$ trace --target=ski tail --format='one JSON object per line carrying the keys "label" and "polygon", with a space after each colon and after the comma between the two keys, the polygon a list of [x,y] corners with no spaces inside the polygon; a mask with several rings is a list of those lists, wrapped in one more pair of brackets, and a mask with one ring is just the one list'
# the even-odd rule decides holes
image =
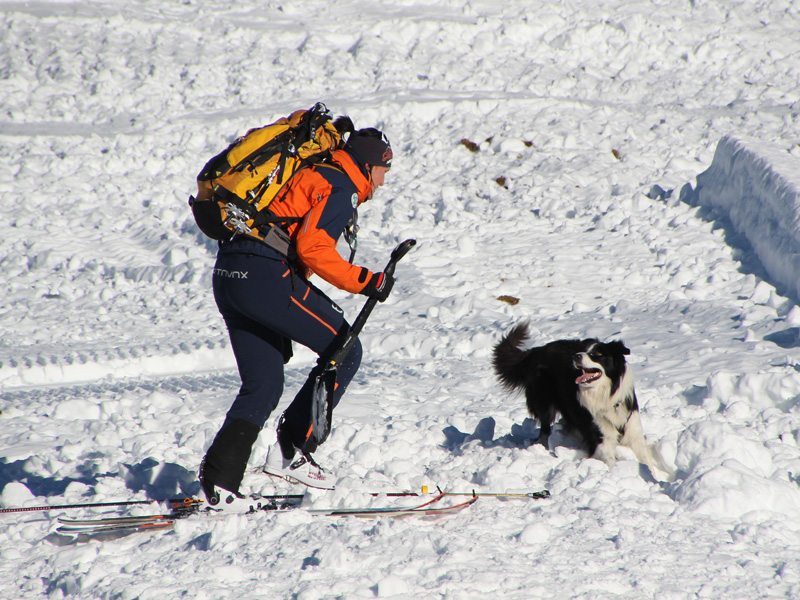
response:
{"label": "ski tail", "polygon": [[527,323],[517,325],[495,345],[493,353],[493,364],[494,370],[502,386],[510,391],[524,387],[527,378],[524,360],[529,352],[521,348],[529,337],[529,327]]}
{"label": "ski tail", "polygon": [[105,521],[101,519],[93,523],[87,522],[83,524],[62,521],[60,526],[56,530],[57,533],[78,536],[82,535],[89,536],[114,532],[131,533],[142,531],[152,531],[170,529],[174,524],[174,519],[139,519],[135,518],[127,519],[121,518],[114,521],[111,520]]}

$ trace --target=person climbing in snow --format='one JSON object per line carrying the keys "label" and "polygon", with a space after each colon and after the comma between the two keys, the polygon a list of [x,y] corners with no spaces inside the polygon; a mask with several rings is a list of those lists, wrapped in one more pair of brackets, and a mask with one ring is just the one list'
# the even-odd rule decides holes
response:
{"label": "person climbing in snow", "polygon": [[[341,309],[307,279],[313,273],[340,289],[385,301],[393,286],[394,278],[348,262],[339,255],[335,244],[355,216],[357,207],[370,198],[383,183],[394,156],[389,141],[381,131],[371,128],[355,131],[349,117],[339,117],[334,124],[338,130],[352,131],[345,144],[333,152],[327,161],[297,172],[287,197],[269,208],[279,217],[304,217],[286,229],[292,240],[289,257],[258,241],[241,235],[220,244],[212,281],[215,300],[228,329],[241,380],[240,389],[200,467],[200,483],[208,501],[213,505],[220,501],[219,487],[237,496],[256,437],[281,399],[284,383],[284,365],[291,355],[291,341],[305,345],[321,357],[308,379],[280,419],[277,430],[278,442],[269,449],[264,472],[322,489],[333,489],[335,481],[332,474],[320,467],[310,454],[316,449],[310,435],[313,382],[326,358],[331,355],[350,327]],[[333,406],[337,405],[361,363],[362,347],[357,341],[338,368]]]}

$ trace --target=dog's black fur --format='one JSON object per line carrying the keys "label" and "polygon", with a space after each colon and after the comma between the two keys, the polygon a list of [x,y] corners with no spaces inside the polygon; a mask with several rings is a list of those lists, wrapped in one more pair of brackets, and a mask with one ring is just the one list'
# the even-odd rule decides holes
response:
{"label": "dog's black fur", "polygon": [[528,339],[528,324],[521,324],[513,328],[494,348],[493,367],[500,382],[507,390],[524,389],[528,411],[541,425],[539,441],[546,446],[557,414],[561,414],[563,422],[568,429],[579,434],[585,443],[590,456],[601,459],[610,466],[615,463],[615,447],[619,444],[631,447],[640,462],[653,466],[654,458],[643,437],[632,373],[628,368],[625,357],[631,353],[622,341],[603,343],[596,339],[554,341],[542,346],[525,350],[521,348]]}

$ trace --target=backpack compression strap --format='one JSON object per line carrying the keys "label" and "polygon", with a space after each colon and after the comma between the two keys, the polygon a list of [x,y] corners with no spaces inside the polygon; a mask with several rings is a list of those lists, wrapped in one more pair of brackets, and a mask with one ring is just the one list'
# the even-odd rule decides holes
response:
{"label": "backpack compression strap", "polygon": [[[251,235],[255,229],[261,237],[261,241],[285,256],[290,254],[291,239],[288,234],[280,225],[302,222],[302,217],[279,217],[267,209],[256,210],[254,206],[221,186],[217,186],[214,191],[215,200],[225,204],[228,215],[228,226],[233,228],[233,237],[238,234]],[[252,220],[252,225],[248,226],[245,221]]]}

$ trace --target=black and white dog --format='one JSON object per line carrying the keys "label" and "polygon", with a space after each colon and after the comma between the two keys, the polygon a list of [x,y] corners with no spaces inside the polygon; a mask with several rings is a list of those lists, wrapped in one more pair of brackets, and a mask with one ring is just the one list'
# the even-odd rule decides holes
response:
{"label": "black and white dog", "polygon": [[546,446],[557,413],[561,414],[563,422],[568,429],[579,434],[586,445],[590,456],[601,460],[611,467],[616,463],[616,446],[623,445],[632,449],[638,461],[669,473],[654,448],[648,447],[643,435],[632,372],[624,358],[631,352],[620,340],[604,343],[596,339],[574,340],[559,340],[526,350],[522,348],[529,336],[527,323],[515,326],[494,348],[493,365],[500,383],[508,390],[523,389],[529,412],[541,425],[539,441]]}

